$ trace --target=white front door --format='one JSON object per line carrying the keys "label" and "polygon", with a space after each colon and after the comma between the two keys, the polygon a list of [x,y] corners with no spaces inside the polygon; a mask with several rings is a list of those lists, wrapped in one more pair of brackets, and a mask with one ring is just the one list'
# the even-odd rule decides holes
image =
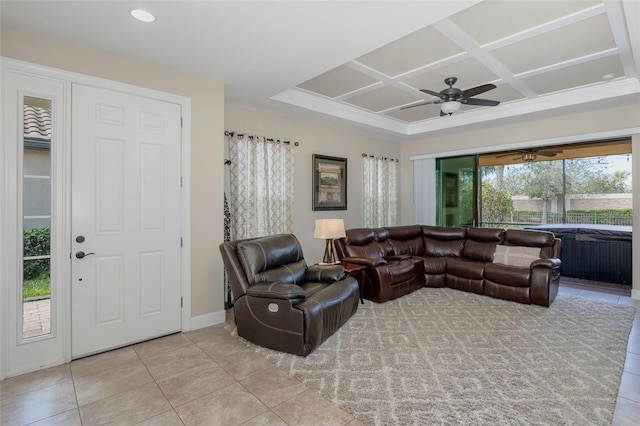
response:
{"label": "white front door", "polygon": [[115,91],[74,84],[72,88],[72,299],[72,357],[75,358],[178,331],[181,327],[181,115],[180,105]]}

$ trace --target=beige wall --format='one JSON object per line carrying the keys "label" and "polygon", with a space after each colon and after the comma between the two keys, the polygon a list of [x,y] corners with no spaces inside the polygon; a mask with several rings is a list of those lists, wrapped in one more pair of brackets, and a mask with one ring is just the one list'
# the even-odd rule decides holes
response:
{"label": "beige wall", "polygon": [[[314,219],[325,218],[343,218],[346,228],[360,227],[363,223],[362,188],[362,153],[398,158],[400,151],[399,144],[367,138],[357,134],[321,125],[314,122],[267,113],[228,103],[225,107],[225,130],[299,142],[299,146],[294,149],[295,155],[294,219],[292,232],[297,236],[301,243],[308,263],[321,262],[324,249],[324,242],[313,239]],[[317,212],[312,210],[312,154],[319,154],[347,158],[347,210]],[[401,167],[408,166],[409,160],[401,161]]]}
{"label": "beige wall", "polygon": [[[23,61],[171,93],[191,98],[192,103],[191,214],[192,242],[191,247],[192,259],[191,276],[192,318],[223,310],[222,265],[218,247],[223,235],[222,228],[223,168],[211,166],[223,163],[224,84],[220,82],[161,68],[151,64],[116,56],[93,49],[87,49],[77,44],[45,38],[34,34],[15,31],[5,26],[1,30],[0,55]],[[216,220],[221,226],[211,226]]]}

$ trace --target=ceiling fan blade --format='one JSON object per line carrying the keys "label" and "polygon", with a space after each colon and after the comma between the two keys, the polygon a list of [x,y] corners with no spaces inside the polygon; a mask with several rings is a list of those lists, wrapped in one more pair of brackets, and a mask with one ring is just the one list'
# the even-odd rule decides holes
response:
{"label": "ceiling fan blade", "polygon": [[462,96],[466,98],[470,98],[471,97],[488,91],[496,88],[497,86],[493,84],[486,84],[479,86],[475,87],[462,91]]}
{"label": "ceiling fan blade", "polygon": [[536,154],[548,157],[552,157],[557,155],[558,151],[537,151]]}
{"label": "ceiling fan blade", "polygon": [[421,92],[426,93],[433,96],[440,98],[442,97],[442,94],[433,91],[428,89],[420,89]]}
{"label": "ceiling fan blade", "polygon": [[510,156],[518,153],[518,151],[511,151],[513,152],[502,153],[504,154],[495,155],[495,158],[498,158]]}
{"label": "ceiling fan blade", "polygon": [[420,102],[420,103],[404,106],[400,108],[401,110],[408,109],[421,106],[437,103],[440,101],[438,100],[429,100],[431,101]]}
{"label": "ceiling fan blade", "polygon": [[496,106],[500,104],[500,101],[476,98],[470,98],[462,100],[462,103],[464,103],[468,105],[489,106]]}

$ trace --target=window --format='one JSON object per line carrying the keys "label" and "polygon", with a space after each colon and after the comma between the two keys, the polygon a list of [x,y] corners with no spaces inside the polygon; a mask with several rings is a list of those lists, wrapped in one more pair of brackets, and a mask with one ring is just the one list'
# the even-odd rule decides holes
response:
{"label": "window", "polygon": [[52,181],[51,174],[52,167],[51,144],[52,127],[51,114],[51,100],[25,96],[23,100],[23,153],[22,206],[23,254],[22,258],[23,276],[21,285],[22,301],[22,338],[27,339],[50,334],[51,330],[51,208]]}

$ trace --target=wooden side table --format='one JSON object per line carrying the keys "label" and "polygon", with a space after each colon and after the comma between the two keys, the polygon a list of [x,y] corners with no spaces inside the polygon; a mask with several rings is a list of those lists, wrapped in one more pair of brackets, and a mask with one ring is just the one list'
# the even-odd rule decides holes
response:
{"label": "wooden side table", "polygon": [[364,286],[366,281],[366,271],[367,267],[359,264],[347,262],[341,262],[340,264],[343,266],[345,271],[348,276],[354,277],[358,281],[360,292],[360,298],[361,304],[364,304],[363,297]]}

